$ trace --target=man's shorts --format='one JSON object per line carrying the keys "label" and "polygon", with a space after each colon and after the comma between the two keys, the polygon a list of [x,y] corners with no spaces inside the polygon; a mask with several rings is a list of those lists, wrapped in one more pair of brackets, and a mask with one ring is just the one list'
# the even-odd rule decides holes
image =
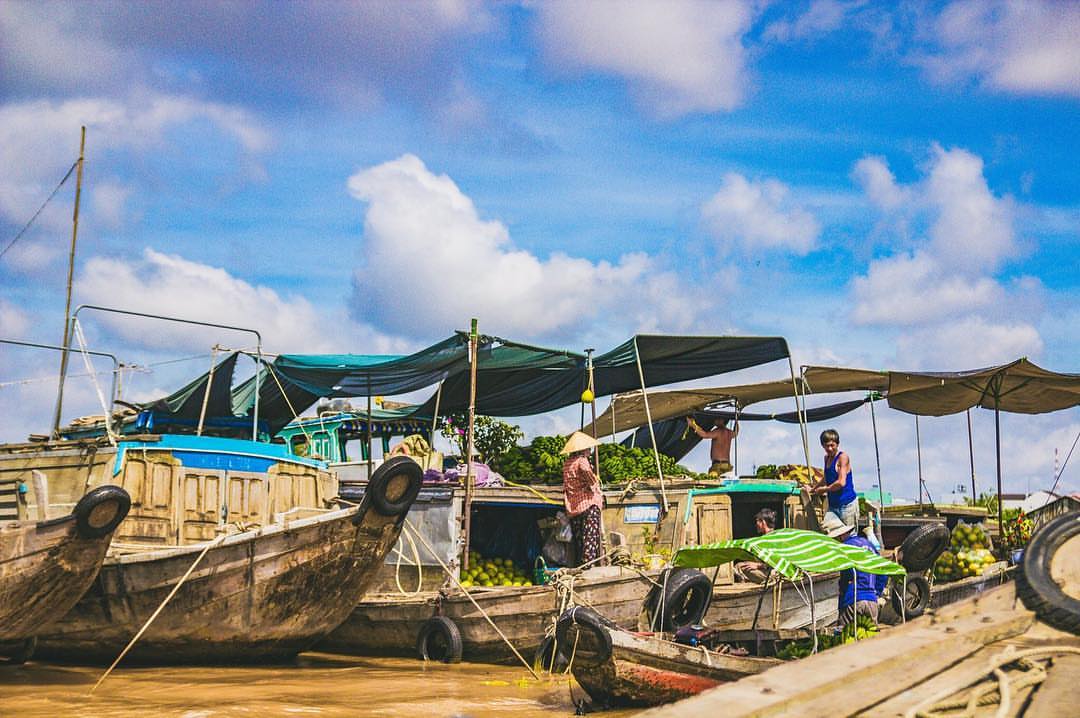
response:
{"label": "man's shorts", "polygon": [[709,474],[718,476],[729,472],[733,470],[732,464],[728,461],[713,461],[708,472]]}

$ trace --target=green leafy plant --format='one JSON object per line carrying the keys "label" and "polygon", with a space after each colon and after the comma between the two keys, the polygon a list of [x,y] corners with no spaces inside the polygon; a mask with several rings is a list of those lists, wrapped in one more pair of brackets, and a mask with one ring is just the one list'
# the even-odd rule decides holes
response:
{"label": "green leafy plant", "polygon": [[[484,463],[490,463],[494,458],[518,448],[516,443],[525,437],[520,427],[491,417],[477,415],[474,419],[474,449]],[[440,433],[455,446],[458,456],[464,458],[467,451],[467,437],[468,418],[466,414],[453,414],[440,418]]]}

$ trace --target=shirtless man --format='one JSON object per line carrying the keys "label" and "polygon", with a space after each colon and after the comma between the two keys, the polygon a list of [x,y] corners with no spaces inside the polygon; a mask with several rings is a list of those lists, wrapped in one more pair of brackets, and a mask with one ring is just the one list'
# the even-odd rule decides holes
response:
{"label": "shirtless man", "polygon": [[709,431],[702,429],[690,415],[687,420],[689,426],[701,439],[711,439],[710,454],[711,458],[710,475],[718,476],[731,471],[733,467],[730,461],[730,454],[732,442],[738,432],[738,423],[733,430],[727,427],[728,421],[722,422]]}

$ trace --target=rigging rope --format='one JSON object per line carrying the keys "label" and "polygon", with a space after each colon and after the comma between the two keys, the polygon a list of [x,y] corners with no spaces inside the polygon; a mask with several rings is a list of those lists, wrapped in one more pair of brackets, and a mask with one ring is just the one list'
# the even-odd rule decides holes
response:
{"label": "rigging rope", "polygon": [[11,248],[25,233],[41,213],[45,207],[54,197],[62,186],[64,185],[78,165],[78,159],[69,169],[56,187],[30,219],[0,253],[1,259]]}

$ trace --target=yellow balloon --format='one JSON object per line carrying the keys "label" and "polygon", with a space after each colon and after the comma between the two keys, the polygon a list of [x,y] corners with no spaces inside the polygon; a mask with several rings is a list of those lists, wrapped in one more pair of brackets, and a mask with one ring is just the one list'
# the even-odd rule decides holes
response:
{"label": "yellow balloon", "polygon": [[592,403],[595,398],[594,394],[591,390],[587,389],[582,392],[581,397],[581,401],[584,403]]}

